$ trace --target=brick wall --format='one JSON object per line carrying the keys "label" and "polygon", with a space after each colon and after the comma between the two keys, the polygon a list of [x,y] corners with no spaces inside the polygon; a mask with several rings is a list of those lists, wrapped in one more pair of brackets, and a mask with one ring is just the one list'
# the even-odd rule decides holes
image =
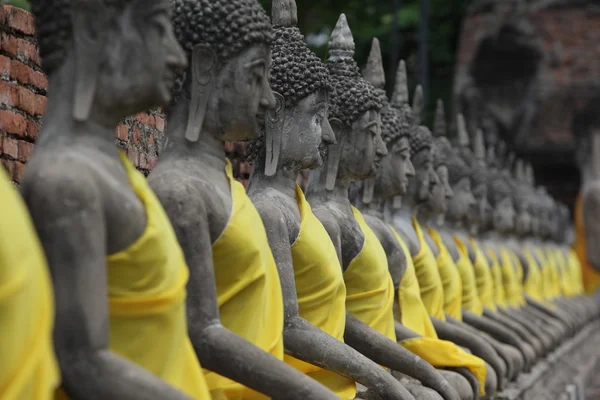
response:
{"label": "brick wall", "polygon": [[[0,162],[5,167],[16,184],[20,182],[24,167],[34,150],[39,133],[46,104],[47,79],[41,69],[35,34],[34,17],[29,13],[21,9],[0,4]],[[166,124],[165,116],[162,110],[153,110],[127,118],[117,128],[115,134],[116,144],[126,152],[129,158],[138,169],[147,175],[157,162],[164,139]],[[227,156],[231,159],[235,177],[246,185],[251,168],[245,161],[245,143],[229,143],[226,147]]]}

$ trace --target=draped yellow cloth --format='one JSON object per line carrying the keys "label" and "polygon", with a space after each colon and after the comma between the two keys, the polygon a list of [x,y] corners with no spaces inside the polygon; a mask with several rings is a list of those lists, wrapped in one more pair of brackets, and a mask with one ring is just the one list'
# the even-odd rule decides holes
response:
{"label": "draped yellow cloth", "polygon": [[419,244],[419,253],[413,257],[413,261],[415,268],[417,279],[420,287],[421,297],[424,304],[430,316],[436,317],[441,320],[445,320],[444,309],[444,294],[443,285],[434,255],[431,250],[424,237],[422,229],[417,220],[413,217],[412,222],[418,238]]}
{"label": "draped yellow cloth", "polygon": [[507,304],[506,297],[504,291],[502,269],[497,253],[492,249],[487,249],[488,255],[491,261],[491,270],[493,279],[494,289],[494,298],[497,307],[507,308]]}
{"label": "draped yellow cloth", "polygon": [[587,256],[587,251],[585,233],[585,222],[583,216],[583,200],[582,193],[579,193],[575,205],[575,234],[574,251],[575,251],[581,266],[581,272],[584,288],[587,293],[594,293],[600,286],[600,272],[596,271],[589,263]]}
{"label": "draped yellow cloth", "polygon": [[477,241],[472,238],[470,238],[471,245],[475,253],[475,258],[473,265],[475,276],[475,280],[477,291],[481,304],[490,310],[495,311],[497,310],[496,304],[494,298],[494,285],[491,267],[486,256],[483,252]]}
{"label": "draped yellow cloth", "polygon": [[471,262],[467,245],[459,238],[455,235],[454,239],[459,253],[459,258],[456,263],[462,282],[462,305],[463,309],[470,311],[478,315],[483,315],[483,306],[479,298],[476,285],[474,268]]}
{"label": "draped yellow cloth", "polygon": [[44,253],[25,205],[15,188],[10,181],[4,169],[0,166],[0,197],[2,204],[0,210],[0,400],[50,400],[60,380],[52,343],[52,331],[54,320],[54,301],[50,276]]}
{"label": "draped yellow cloth", "polygon": [[399,304],[401,312],[401,324],[424,337],[404,340],[399,342],[403,347],[422,358],[436,368],[459,367],[468,368],[478,379],[480,386],[480,394],[484,395],[486,371],[486,366],[483,360],[467,353],[452,342],[439,339],[420,296],[419,284],[416,278],[414,266],[407,246],[395,230],[391,228],[403,251],[407,262],[406,271],[399,286]]}
{"label": "draped yellow cloth", "polygon": [[158,377],[196,399],[210,399],[201,367],[188,336],[185,301],[188,270],[183,254],[171,225],[161,205],[148,185],[144,176],[134,168],[125,154],[121,153],[121,161],[125,168],[134,191],[144,206],[147,218],[145,231],[139,239],[126,249],[107,257],[107,269],[110,322],[110,350],[148,370]]}
{"label": "draped yellow cloth", "polygon": [[[291,249],[299,311],[301,317],[330,335],[343,342],[344,336],[346,313],[346,288],[341,267],[333,244],[327,232],[321,223],[314,215],[300,187],[296,186],[296,194],[301,216],[301,224],[299,234]],[[342,399],[353,399],[356,394],[356,386],[353,381],[335,373],[304,362],[291,356],[284,355],[285,362],[311,377],[330,389]]]}
{"label": "draped yellow cloth", "polygon": [[515,299],[514,300],[518,303],[520,307],[526,304],[524,293],[524,287],[523,283],[524,271],[523,266],[519,257],[514,250],[508,250],[513,265],[514,271],[514,275],[516,291]]}
{"label": "draped yellow cloth", "polygon": [[[229,180],[233,204],[230,219],[223,233],[212,245],[212,250],[216,285],[221,322],[223,326],[279,359],[283,361],[283,300],[278,272],[268,241],[264,227],[260,216],[240,183],[234,180],[229,161],[226,163],[226,173]],[[211,391],[221,391],[228,400],[266,399],[267,397],[231,380],[209,371],[204,372]]]}
{"label": "draped yellow cloth", "polygon": [[352,207],[353,214],[364,236],[364,242],[363,247],[359,254],[351,261],[343,275],[347,290],[346,303],[346,309],[352,315],[392,340],[396,341],[393,311],[394,293],[394,285],[388,267],[387,256],[377,237],[366,223],[361,213],[356,208]]}
{"label": "draped yellow cloth", "polygon": [[460,273],[440,235],[435,229],[429,228],[430,235],[438,248],[439,252],[436,258],[439,274],[443,285],[444,301],[444,309],[445,313],[458,320],[462,320],[462,294],[463,288]]}
{"label": "draped yellow cloth", "polygon": [[541,280],[541,274],[539,266],[536,259],[532,253],[530,248],[526,247],[524,250],[524,255],[527,262],[528,268],[528,272],[524,284],[524,290],[526,294],[535,300],[539,302],[544,301],[543,290],[543,284]]}
{"label": "draped yellow cloth", "polygon": [[500,251],[500,261],[502,273],[502,278],[505,296],[507,304],[512,307],[518,308],[521,304],[520,296],[521,296],[520,286],[517,281],[517,276],[516,269],[514,265],[514,260],[510,252],[507,248],[502,248]]}
{"label": "draped yellow cloth", "polygon": [[582,271],[582,266],[578,256],[575,250],[571,249],[568,251],[569,269],[573,282],[573,287],[574,295],[578,295],[583,294],[585,290],[583,282]]}

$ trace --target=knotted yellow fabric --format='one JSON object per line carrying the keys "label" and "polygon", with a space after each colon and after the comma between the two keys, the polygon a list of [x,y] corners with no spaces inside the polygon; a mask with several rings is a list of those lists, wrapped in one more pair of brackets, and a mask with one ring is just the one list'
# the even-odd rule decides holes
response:
{"label": "knotted yellow fabric", "polygon": [[387,258],[385,251],[374,233],[366,223],[361,213],[356,208],[352,207],[353,214],[364,236],[364,242],[363,247],[359,254],[351,261],[343,275],[347,290],[346,309],[352,315],[392,340],[396,341],[393,312],[394,292],[394,285],[388,269]]}
{"label": "knotted yellow fabric", "polygon": [[[283,300],[278,272],[261,218],[245,191],[241,183],[234,180],[229,161],[226,162],[226,174],[229,179],[233,205],[229,222],[222,234],[212,245],[212,250],[216,285],[221,322],[223,326],[279,359],[283,361]],[[266,399],[267,397],[213,372],[204,371],[210,390],[222,390],[228,400]]]}
{"label": "knotted yellow fabric", "polygon": [[509,249],[503,248],[500,251],[500,259],[502,274],[502,279],[506,301],[509,306],[517,308],[520,306],[520,289],[518,283],[517,284],[516,272]]}
{"label": "knotted yellow fabric", "polygon": [[475,281],[475,276],[474,269],[469,256],[469,251],[465,243],[458,237],[454,235],[454,239],[459,253],[459,258],[456,263],[462,282],[462,305],[463,309],[470,311],[478,315],[483,315],[483,306],[479,298]]}
{"label": "knotted yellow fabric", "polygon": [[436,317],[441,320],[445,320],[444,309],[444,291],[442,282],[435,258],[435,257],[425,239],[421,228],[416,218],[412,218],[412,222],[418,238],[419,246],[419,251],[417,255],[413,257],[413,261],[415,268],[417,278],[420,288],[422,300],[430,316]]}
{"label": "knotted yellow fabric", "polygon": [[59,373],[52,345],[52,331],[54,320],[54,301],[50,276],[44,253],[25,205],[15,188],[10,181],[4,169],[0,167],[0,197],[2,201],[0,213],[0,329],[2,333],[0,337],[0,400],[50,400],[59,382]]}
{"label": "knotted yellow fabric", "polygon": [[181,249],[167,216],[142,174],[135,169],[125,154],[120,153],[121,161],[125,168],[132,188],[144,206],[147,218],[145,231],[131,247],[107,257],[107,269],[110,322],[110,350],[148,370],[158,377],[196,399],[210,399],[203,373],[187,333],[185,298],[189,272]]}
{"label": "knotted yellow fabric", "polygon": [[541,273],[536,258],[534,257],[530,248],[526,247],[524,250],[524,255],[528,266],[524,284],[524,290],[526,294],[535,300],[539,302],[544,302],[543,293],[543,288],[541,280]]}
{"label": "knotted yellow fabric", "polygon": [[443,285],[444,301],[444,309],[445,313],[460,321],[462,318],[462,283],[460,273],[440,235],[435,229],[429,228],[430,235],[438,248],[439,252],[436,258],[439,274]]}
{"label": "knotted yellow fabric", "polygon": [[494,287],[494,296],[495,302],[498,307],[506,308],[507,306],[503,283],[502,270],[498,257],[496,253],[493,249],[487,249],[488,255],[491,261],[491,270],[493,279]]}
{"label": "knotted yellow fabric", "polygon": [[589,262],[587,256],[587,248],[585,232],[585,223],[583,215],[583,198],[582,193],[579,193],[575,204],[574,220],[575,218],[575,234],[574,251],[575,251],[581,266],[581,271],[584,288],[587,293],[594,293],[600,286],[600,273],[593,268]]}
{"label": "knotted yellow fabric", "polygon": [[[346,289],[341,268],[334,245],[322,224],[314,215],[300,187],[296,186],[296,194],[301,216],[301,222],[299,234],[291,249],[299,311],[301,317],[330,335],[343,342],[346,313]],[[284,355],[285,362],[311,377],[330,389],[342,399],[353,399],[356,394],[356,386],[354,382],[342,376],[307,363],[290,356]]]}
{"label": "knotted yellow fabric", "polygon": [[487,308],[493,311],[497,310],[496,304],[494,300],[494,286],[491,268],[487,258],[481,249],[477,241],[470,237],[470,242],[475,254],[475,257],[473,265],[475,277],[475,281],[478,295],[482,306]]}
{"label": "knotted yellow fabric", "polygon": [[401,313],[401,321],[402,325],[425,337],[437,339],[437,334],[421,298],[419,284],[416,276],[415,269],[410,253],[406,245],[394,228],[390,227],[401,247],[405,256],[407,265],[398,289],[399,297],[398,295],[399,306]]}
{"label": "knotted yellow fabric", "polygon": [[399,302],[401,313],[401,324],[424,337],[404,340],[398,342],[404,347],[437,368],[460,367],[468,368],[478,379],[480,386],[480,394],[484,395],[486,371],[486,366],[484,361],[477,357],[469,354],[453,343],[439,339],[420,296],[419,284],[416,278],[414,267],[408,248],[395,229],[390,227],[403,250],[407,263],[406,269],[399,288]]}

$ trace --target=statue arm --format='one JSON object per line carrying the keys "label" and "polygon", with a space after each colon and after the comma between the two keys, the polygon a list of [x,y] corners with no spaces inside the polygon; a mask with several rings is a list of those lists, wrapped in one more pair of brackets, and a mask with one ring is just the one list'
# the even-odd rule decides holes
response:
{"label": "statue arm", "polygon": [[184,253],[190,272],[187,295],[188,331],[194,349],[203,367],[269,396],[275,399],[284,399],[299,400],[308,398],[321,399],[335,399],[334,394],[313,380],[224,327],[220,322],[212,254],[212,241],[210,235],[208,214],[204,205],[199,202],[193,204],[188,213],[181,213],[179,201],[172,201],[178,198],[202,199],[201,193],[195,193],[194,189],[186,188],[187,196],[180,196],[176,193],[167,193],[157,190],[156,192],[173,224],[174,229]]}
{"label": "statue arm", "polygon": [[385,399],[407,399],[403,395],[405,388],[387,372],[362,354],[313,325],[300,316],[297,299],[291,247],[291,243],[294,239],[290,237],[283,215],[275,208],[258,200],[255,204],[263,220],[272,252],[278,268],[284,300],[284,343],[286,353],[301,360],[346,377],[367,387]]}
{"label": "statue arm", "polygon": [[123,400],[191,400],[191,398],[177,390],[148,371],[109,350],[109,320],[106,263],[106,237],[105,220],[100,191],[78,176],[67,177],[63,175],[53,183],[52,177],[48,177],[27,200],[50,267],[54,289],[55,309],[54,345],[62,377],[62,385],[69,397],[74,400],[106,399]]}

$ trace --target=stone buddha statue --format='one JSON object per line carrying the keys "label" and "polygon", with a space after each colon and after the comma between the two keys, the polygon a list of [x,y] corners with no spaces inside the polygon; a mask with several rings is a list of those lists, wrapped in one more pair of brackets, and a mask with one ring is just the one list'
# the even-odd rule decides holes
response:
{"label": "stone buddha statue", "polygon": [[307,193],[314,215],[322,222],[336,249],[342,268],[347,291],[346,298],[347,317],[344,338],[345,342],[380,365],[409,375],[425,377],[432,372],[431,378],[439,379],[432,367],[397,344],[393,317],[394,287],[388,269],[385,251],[359,211],[351,206],[348,197],[350,183],[374,178],[378,166],[387,153],[386,147],[381,138],[379,112],[382,106],[380,96],[372,85],[363,79],[353,58],[354,42],[346,20],[342,14],[331,37],[327,65],[334,88],[330,97],[330,121],[338,143],[329,147],[322,167],[311,172]]}
{"label": "stone buddha statue", "polygon": [[270,246],[279,272],[284,300],[284,345],[286,362],[329,388],[342,399],[354,399],[357,381],[382,398],[389,399],[402,398],[403,387],[384,369],[351,347],[343,343],[346,320],[346,288],[335,248],[323,226],[312,212],[302,190],[296,183],[300,170],[320,168],[328,146],[335,144],[335,138],[328,119],[330,88],[329,74],[324,64],[304,43],[304,38],[297,27],[296,4],[294,0],[274,0],[273,5],[273,27],[272,62],[269,73],[269,81],[278,103],[275,109],[267,113],[259,138],[251,142],[248,149],[250,160],[253,164],[248,193],[263,220]]}
{"label": "stone buddha statue", "polygon": [[173,4],[173,23],[175,34],[187,54],[188,67],[178,78],[174,93],[174,102],[168,110],[168,141],[157,165],[147,179],[163,205],[175,231],[190,270],[190,279],[187,286],[188,330],[192,345],[205,370],[205,377],[213,399],[240,398],[333,399],[337,397],[322,385],[283,362],[284,354],[283,339],[284,305],[279,275],[260,216],[241,184],[233,179],[230,162],[225,158],[224,142],[256,138],[260,131],[257,119],[278,105],[267,78],[271,60],[272,26],[264,10],[256,0],[175,0]]}
{"label": "stone buddha statue", "polygon": [[184,53],[174,37],[170,19],[170,4],[168,0],[136,1],[32,1],[43,67],[49,78],[48,105],[41,134],[33,156],[27,166],[21,188],[46,255],[54,286],[56,309],[54,344],[62,378],[62,387],[54,399],[208,399],[209,395],[202,371],[187,334],[185,292],[188,270],[176,238],[160,204],[139,172],[115,146],[114,134],[117,125],[124,117],[170,102],[174,75],[186,65]]}

